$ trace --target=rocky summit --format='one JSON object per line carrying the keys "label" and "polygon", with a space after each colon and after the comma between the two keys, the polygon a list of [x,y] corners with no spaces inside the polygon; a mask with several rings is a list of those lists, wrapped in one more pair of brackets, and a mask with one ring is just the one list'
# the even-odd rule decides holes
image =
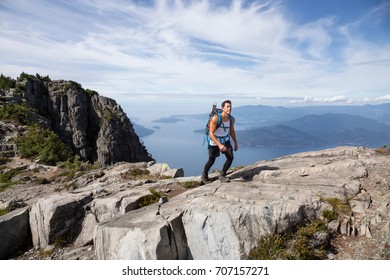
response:
{"label": "rocky summit", "polygon": [[[339,147],[330,149],[291,155],[268,161],[262,161],[230,171],[228,175],[231,181],[226,183],[216,180],[203,186],[199,177],[184,177],[182,169],[172,169],[165,164],[148,161],[136,163],[121,163],[78,174],[69,181],[60,176],[58,168],[39,164],[17,158],[7,163],[10,168],[17,166],[26,173],[18,176],[41,179],[17,184],[0,192],[1,208],[10,210],[0,217],[0,258],[5,259],[63,259],[156,260],[160,259],[235,260],[248,258],[259,245],[262,238],[276,234],[287,235],[295,232],[310,221],[322,221],[326,226],[327,234],[315,234],[311,246],[324,245],[326,259],[390,259],[390,158],[388,149],[371,149],[359,147]],[[42,185],[41,178],[46,178],[49,183]],[[210,174],[211,179],[217,179],[218,174]]]}

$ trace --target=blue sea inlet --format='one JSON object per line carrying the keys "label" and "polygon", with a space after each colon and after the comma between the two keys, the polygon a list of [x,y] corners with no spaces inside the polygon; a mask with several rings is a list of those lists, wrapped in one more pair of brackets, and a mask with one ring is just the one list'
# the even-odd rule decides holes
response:
{"label": "blue sea inlet", "polygon": [[[203,144],[204,138],[204,134],[198,133],[194,133],[194,131],[205,127],[205,121],[190,119],[186,119],[183,121],[172,123],[141,123],[148,128],[158,125],[159,129],[155,129],[155,133],[141,138],[148,151],[157,162],[166,163],[172,168],[184,168],[184,176],[197,176],[201,174],[204,166],[208,158],[207,143]],[[323,149],[327,147],[319,148],[285,148],[275,147],[245,147],[239,146],[239,150],[235,152],[235,158],[232,167],[249,165],[264,160],[269,160],[287,155],[306,151]],[[217,169],[221,169],[225,160],[225,156],[221,155],[216,161],[211,170]],[[236,127],[236,131],[244,128],[240,127]],[[240,145],[240,138],[238,142]]]}

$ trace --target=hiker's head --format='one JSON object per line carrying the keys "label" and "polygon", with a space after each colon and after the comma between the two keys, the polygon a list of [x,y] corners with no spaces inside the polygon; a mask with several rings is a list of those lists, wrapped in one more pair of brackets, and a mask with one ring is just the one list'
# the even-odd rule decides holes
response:
{"label": "hiker's head", "polygon": [[230,100],[226,100],[224,101],[223,101],[221,105],[222,111],[228,114],[232,113],[231,112],[231,102]]}

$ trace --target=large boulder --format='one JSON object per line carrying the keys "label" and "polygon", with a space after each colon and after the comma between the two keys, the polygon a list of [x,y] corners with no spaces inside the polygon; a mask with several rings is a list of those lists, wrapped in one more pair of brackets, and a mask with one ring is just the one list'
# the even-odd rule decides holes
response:
{"label": "large boulder", "polygon": [[81,246],[92,243],[94,229],[98,224],[110,221],[117,217],[122,215],[128,212],[139,208],[138,201],[143,197],[150,195],[150,191],[146,188],[135,188],[124,191],[120,191],[111,195],[96,198],[87,206],[85,218],[82,223],[82,228],[80,233],[74,243],[78,246]]}
{"label": "large boulder", "polygon": [[0,217],[0,259],[5,259],[10,256],[15,255],[18,251],[20,249],[31,244],[31,238],[29,222],[29,211],[28,207],[23,207],[25,208],[18,209]]}
{"label": "large boulder", "polygon": [[171,209],[167,215],[157,215],[158,209],[157,205],[143,208],[128,213],[112,221],[102,224],[95,229],[94,236],[95,251],[97,259],[101,259],[122,260],[126,259],[139,260],[161,260],[188,259],[187,253],[186,238],[182,224],[182,212]]}
{"label": "large boulder", "polygon": [[54,195],[40,199],[32,205],[30,212],[30,222],[33,244],[35,248],[45,248],[46,246],[57,242],[62,243],[72,243],[81,231],[81,227],[85,214],[84,206],[92,200],[92,198],[89,193],[73,194],[67,193]]}

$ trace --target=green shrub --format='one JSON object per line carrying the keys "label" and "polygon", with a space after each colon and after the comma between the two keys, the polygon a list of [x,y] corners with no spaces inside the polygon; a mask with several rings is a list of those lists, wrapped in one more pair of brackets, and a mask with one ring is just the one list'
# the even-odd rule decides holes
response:
{"label": "green shrub", "polygon": [[324,245],[315,243],[316,235],[320,233],[328,234],[328,230],[325,223],[318,220],[310,222],[304,226],[298,228],[295,234],[272,234],[262,237],[258,242],[258,246],[250,252],[247,258],[252,260],[256,259],[269,260],[304,260],[325,259],[326,257]]}
{"label": "green shrub", "polygon": [[1,209],[0,212],[0,216],[5,215],[9,213],[9,210],[7,209]]}
{"label": "green shrub", "polygon": [[21,170],[20,168],[16,168],[14,169],[10,169],[9,171],[5,171],[5,170],[1,173],[0,174],[0,192],[18,182],[12,182],[12,178],[21,172]]}
{"label": "green shrub", "polygon": [[110,123],[115,117],[115,113],[111,112],[113,111],[107,107],[106,106],[103,110],[102,114],[103,116],[102,120],[106,122],[106,123]]}
{"label": "green shrub", "polygon": [[127,179],[135,180],[136,179],[150,179],[150,171],[145,169],[137,168],[133,168],[126,172],[127,173],[122,174],[122,178]]}
{"label": "green shrub", "polygon": [[80,83],[77,82],[72,80],[70,80],[66,83],[65,88],[65,90],[72,89],[78,91],[84,90],[83,89]]}
{"label": "green shrub", "polygon": [[229,171],[234,172],[238,170],[242,169],[246,166],[234,166],[236,167],[231,167],[229,170]]}
{"label": "green shrub", "polygon": [[345,202],[338,198],[321,198],[322,200],[332,206],[333,212],[338,216],[350,216],[351,214],[351,210],[350,205],[346,202]]}
{"label": "green shrub", "polygon": [[[68,181],[74,179],[74,178],[82,175],[87,171],[95,170],[101,167],[99,163],[97,162],[96,162],[92,164],[91,163],[82,161],[78,155],[77,155],[73,157],[64,162],[58,162],[57,165],[61,168],[63,169],[62,176],[66,176]],[[104,176],[105,174],[102,170],[98,175],[97,173],[97,178]]]}
{"label": "green shrub", "polygon": [[312,240],[316,239],[316,233],[323,233],[327,234],[328,230],[326,225],[323,221],[315,220],[310,222],[306,225],[298,228],[297,233],[296,231],[295,239],[292,243],[292,247],[291,251],[289,255],[289,259],[303,260],[307,260],[322,259],[326,258],[325,249],[321,245],[318,249],[313,244]]}
{"label": "green shrub", "polygon": [[385,145],[382,147],[376,148],[375,151],[377,154],[384,156],[389,156],[390,154],[390,145]]}
{"label": "green shrub", "polygon": [[40,76],[37,72],[35,76],[35,77],[40,80],[46,82],[50,82],[51,80],[49,76],[48,75],[46,76]]}
{"label": "green shrub", "polygon": [[15,86],[16,81],[13,79],[9,77],[4,76],[2,73],[0,76],[0,89],[5,90],[7,90],[11,88],[14,88]]}
{"label": "green shrub", "polygon": [[10,103],[5,103],[4,105],[0,106],[0,119],[3,120],[13,120],[18,122],[23,125],[27,125],[31,123],[29,119],[28,114],[30,111],[34,111],[34,109],[28,106]]}
{"label": "green shrub", "polygon": [[159,199],[164,195],[159,192],[153,189],[150,189],[151,194],[141,197],[138,201],[138,207],[141,208],[155,203],[159,201]]}
{"label": "green shrub", "polygon": [[326,209],[322,212],[322,216],[328,220],[329,221],[336,220],[338,218],[338,214],[335,211]]}
{"label": "green shrub", "polygon": [[85,88],[84,93],[90,96],[97,95],[98,95],[98,92],[94,90],[86,89]]}
{"label": "green shrub", "polygon": [[253,260],[259,260],[257,259],[266,260],[271,260],[284,259],[284,256],[287,245],[287,241],[284,235],[278,234],[270,234],[261,238],[258,242],[258,247],[253,250],[249,253],[248,259]]}
{"label": "green shrub", "polygon": [[30,74],[28,74],[24,72],[22,72],[19,77],[18,80],[22,81],[23,80],[30,80],[28,81],[40,80],[44,82],[50,82],[51,80],[48,75],[46,76],[41,76],[40,74],[36,73],[35,76]]}
{"label": "green shrub", "polygon": [[2,165],[10,161],[10,159],[2,154],[1,152],[0,155],[0,165]]}
{"label": "green shrub", "polygon": [[69,229],[68,231],[63,234],[60,236],[58,236],[54,239],[53,244],[55,247],[56,248],[62,248],[66,247],[72,243],[74,238],[71,236],[70,231]]}
{"label": "green shrub", "polygon": [[51,249],[39,249],[37,253],[38,253],[38,258],[41,259],[45,259],[50,258],[53,253],[53,250]]}
{"label": "green shrub", "polygon": [[188,189],[192,189],[200,186],[200,183],[197,181],[187,181],[179,183],[185,188]]}
{"label": "green shrub", "polygon": [[34,75],[28,74],[24,72],[22,72],[19,77],[18,80],[28,80],[32,81],[36,79],[36,77]]}
{"label": "green shrub", "polygon": [[21,157],[27,158],[31,159],[39,157],[39,160],[44,163],[54,165],[58,162],[67,160],[72,158],[72,154],[68,147],[63,143],[57,134],[50,130],[41,128],[37,124],[33,124],[33,125],[29,127],[27,133],[23,136],[17,138],[16,143],[18,148],[18,152]]}

